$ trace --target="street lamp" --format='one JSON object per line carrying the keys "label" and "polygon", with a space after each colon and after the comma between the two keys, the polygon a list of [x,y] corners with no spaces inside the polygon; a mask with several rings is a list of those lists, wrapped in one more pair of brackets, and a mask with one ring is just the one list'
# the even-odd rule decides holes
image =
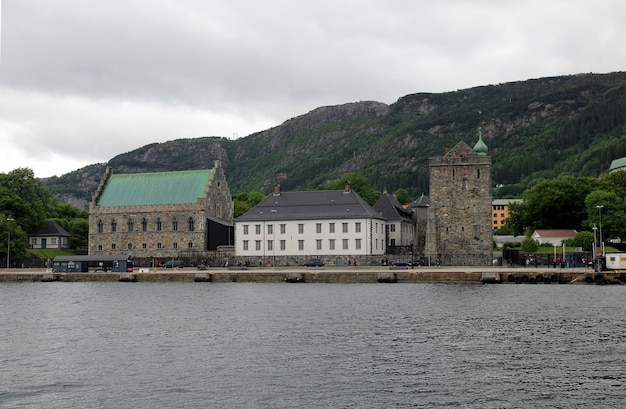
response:
{"label": "street lamp", "polygon": [[[9,269],[10,265],[10,229],[7,225],[8,236],[7,245],[7,269]],[[5,220],[8,222],[14,221],[14,219],[9,217]]]}
{"label": "street lamp", "polygon": [[605,254],[604,251],[604,244],[602,238],[602,224],[601,211],[604,206],[602,205],[597,205],[596,208],[598,208],[599,214],[599,241],[601,246],[602,252],[602,253],[603,258]]}
{"label": "street lamp", "polygon": [[430,238],[430,218],[429,214],[430,204],[426,204],[427,215],[426,230],[426,242],[428,254],[428,265],[430,268],[431,264],[431,259]]}
{"label": "street lamp", "polygon": [[594,225],[592,229],[594,233],[593,251],[593,255],[594,271],[597,271],[597,246],[596,235],[597,227]]}

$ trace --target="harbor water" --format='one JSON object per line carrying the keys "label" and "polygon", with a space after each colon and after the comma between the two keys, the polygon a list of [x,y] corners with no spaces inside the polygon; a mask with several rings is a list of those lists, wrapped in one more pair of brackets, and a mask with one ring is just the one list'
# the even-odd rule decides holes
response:
{"label": "harbor water", "polygon": [[626,286],[431,284],[141,283],[94,282],[86,283],[12,283],[0,283],[0,381],[0,408],[487,408],[620,408],[626,406]]}

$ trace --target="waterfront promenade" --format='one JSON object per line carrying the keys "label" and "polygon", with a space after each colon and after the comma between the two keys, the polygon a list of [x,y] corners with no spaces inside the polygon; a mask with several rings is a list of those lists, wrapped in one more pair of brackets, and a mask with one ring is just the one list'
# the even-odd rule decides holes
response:
{"label": "waterfront promenade", "polygon": [[[279,282],[328,283],[344,283],[391,282],[406,283],[429,282],[461,282],[474,283],[489,282],[512,283],[583,283],[592,281],[588,277],[595,277],[594,271],[583,268],[559,268],[511,267],[497,266],[493,267],[445,266],[395,267],[387,266],[313,267],[294,266],[277,268],[268,267],[256,268],[234,267],[209,268],[205,270],[190,267],[178,269],[160,269],[135,267],[133,272],[125,273],[98,272],[78,273],[56,273],[43,269],[0,269],[0,281],[45,281],[79,282],[86,281],[185,282]],[[621,276],[615,272],[603,272],[602,274],[607,280]]]}

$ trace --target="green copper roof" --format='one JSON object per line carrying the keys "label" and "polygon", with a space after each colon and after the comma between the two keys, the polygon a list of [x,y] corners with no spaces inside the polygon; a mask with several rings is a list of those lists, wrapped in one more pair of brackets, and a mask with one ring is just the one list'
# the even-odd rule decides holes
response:
{"label": "green copper roof", "polygon": [[478,142],[474,145],[473,150],[479,155],[487,155],[488,151],[488,147],[487,146],[482,139],[481,129],[479,129],[479,138]]}
{"label": "green copper roof", "polygon": [[197,199],[204,196],[204,192],[212,174],[212,170],[194,170],[188,171],[112,175],[109,180],[98,202],[98,206],[128,206],[196,203]]}
{"label": "green copper roof", "polygon": [[621,168],[626,167],[626,157],[621,157],[623,158],[619,158],[612,161],[610,166],[610,170],[613,170]]}

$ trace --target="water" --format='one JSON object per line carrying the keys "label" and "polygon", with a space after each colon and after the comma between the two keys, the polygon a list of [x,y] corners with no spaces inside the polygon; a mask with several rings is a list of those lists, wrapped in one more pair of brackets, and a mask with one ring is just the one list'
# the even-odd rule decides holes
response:
{"label": "water", "polygon": [[626,406],[626,286],[426,284],[271,284],[155,283],[1,283],[0,288],[0,408],[367,408],[620,408]]}

